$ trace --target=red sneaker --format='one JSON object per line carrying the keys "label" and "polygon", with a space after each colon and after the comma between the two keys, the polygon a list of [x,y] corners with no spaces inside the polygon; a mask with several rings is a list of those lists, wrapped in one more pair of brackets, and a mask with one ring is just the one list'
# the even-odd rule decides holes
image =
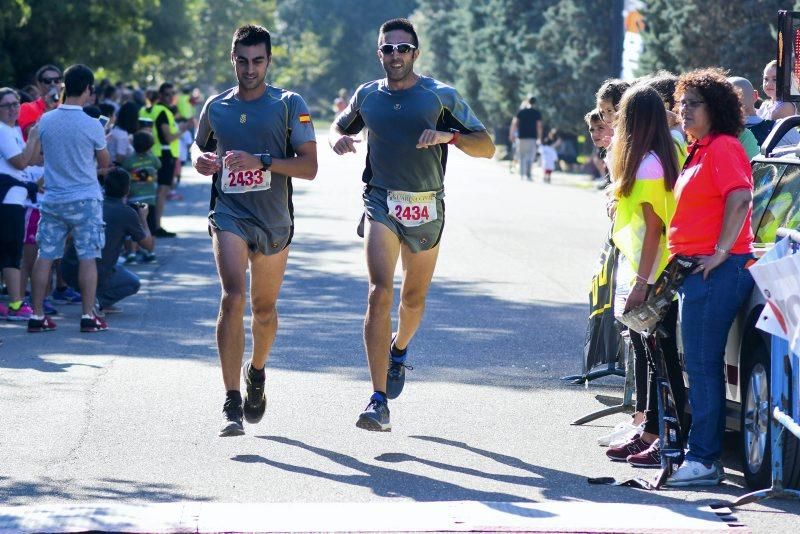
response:
{"label": "red sneaker", "polygon": [[104,320],[94,315],[90,318],[81,318],[80,331],[83,332],[95,332],[104,331],[108,329],[108,325]]}
{"label": "red sneaker", "polygon": [[27,331],[30,333],[37,333],[51,331],[56,329],[57,327],[50,317],[45,315],[43,319],[30,318],[28,321]]}
{"label": "red sneaker", "polygon": [[648,468],[661,468],[661,462],[660,445],[657,439],[648,449],[636,454],[628,456],[627,461],[629,464],[635,467]]}
{"label": "red sneaker", "polygon": [[619,461],[621,462],[626,461],[629,456],[637,454],[649,448],[651,444],[644,442],[638,435],[626,443],[617,447],[611,447],[606,452],[607,457],[613,461]]}

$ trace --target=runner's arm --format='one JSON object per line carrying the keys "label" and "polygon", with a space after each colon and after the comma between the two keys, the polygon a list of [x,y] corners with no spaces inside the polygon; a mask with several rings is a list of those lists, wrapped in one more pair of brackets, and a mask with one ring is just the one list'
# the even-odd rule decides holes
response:
{"label": "runner's arm", "polygon": [[299,145],[295,150],[296,156],[285,159],[280,159],[274,158],[269,170],[281,174],[302,179],[313,180],[316,176],[318,168],[317,157],[317,144],[314,140]]}
{"label": "runner's arm", "polygon": [[333,122],[330,127],[328,139],[330,147],[338,154],[341,155],[350,152],[356,152],[355,143],[361,142],[361,139],[354,138],[345,133],[337,123]]}
{"label": "runner's arm", "polygon": [[485,131],[479,131],[468,134],[461,134],[454,145],[468,155],[473,157],[492,158],[495,152],[495,146],[489,134]]}

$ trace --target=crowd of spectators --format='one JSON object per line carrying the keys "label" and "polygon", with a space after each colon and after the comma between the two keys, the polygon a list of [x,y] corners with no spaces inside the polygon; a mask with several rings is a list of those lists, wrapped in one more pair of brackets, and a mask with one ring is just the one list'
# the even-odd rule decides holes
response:
{"label": "crowd of spectators", "polygon": [[[775,62],[766,65],[763,78],[764,101],[746,78],[731,76],[716,68],[698,69],[678,76],[662,71],[630,82],[614,79],[605,81],[596,93],[596,108],[584,116],[596,152],[593,163],[605,178],[612,239],[619,252],[615,273],[615,317],[642,304],[671,255],[692,256],[699,266],[684,281],[675,302],[662,323],[668,335],[661,343],[678,416],[684,421],[685,403],[690,402],[692,426],[681,437],[685,446],[684,460],[666,483],[672,486],[717,485],[725,476],[720,456],[725,425],[724,359],[727,336],[737,312],[752,290],[753,281],[746,267],[753,261],[753,230],[750,223],[754,187],[750,163],[779,118],[797,113],[792,104],[775,100]],[[629,332],[634,357],[636,406],[632,420],[619,423],[612,433],[597,440],[602,445],[608,445],[607,458],[640,467],[661,467],[655,370],[641,335]],[[676,344],[678,316],[689,388],[687,396]],[[798,132],[791,129],[779,143],[795,147],[800,139]]]}
{"label": "crowd of spectators", "polygon": [[140,278],[125,265],[156,262],[155,240],[177,236],[160,225],[168,200],[182,199],[176,190],[182,166],[188,163],[195,124],[195,109],[201,98],[198,90],[185,85],[179,95],[173,83],[164,83],[156,89],[140,89],[122,82],[96,81],[93,72],[84,65],[74,65],[62,72],[56,65],[44,65],[33,74],[34,82],[19,89],[0,87],[0,268],[2,272],[0,319],[27,323],[28,332],[43,332],[57,328],[52,317],[59,314],[55,305],[81,305],[81,332],[94,332],[107,329],[105,314],[121,312],[117,302],[139,291]]}

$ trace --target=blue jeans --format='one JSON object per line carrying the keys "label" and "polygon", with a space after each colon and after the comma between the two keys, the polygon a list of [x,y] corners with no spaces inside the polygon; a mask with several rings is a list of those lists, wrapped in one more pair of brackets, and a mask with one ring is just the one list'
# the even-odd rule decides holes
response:
{"label": "blue jeans", "polygon": [[745,265],[753,256],[749,254],[732,255],[710,273],[708,279],[704,281],[702,272],[687,277],[680,291],[680,319],[686,369],[689,381],[689,400],[692,410],[692,424],[688,440],[687,459],[709,464],[720,458],[725,421],[724,355],[729,330],[740,308],[749,297],[755,283]]}

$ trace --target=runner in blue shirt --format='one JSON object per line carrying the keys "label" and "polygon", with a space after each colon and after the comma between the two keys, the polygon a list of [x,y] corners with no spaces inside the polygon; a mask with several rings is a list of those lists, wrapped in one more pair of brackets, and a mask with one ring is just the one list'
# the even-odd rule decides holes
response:
{"label": "runner in blue shirt", "polygon": [[[364,84],[357,89],[348,106],[331,125],[329,139],[331,147],[339,156],[354,151],[360,140],[351,136],[366,128],[368,132],[366,169],[363,174],[366,240],[365,244],[369,277],[369,295],[364,331],[364,339],[374,392],[366,409],[359,417],[357,426],[366,430],[391,431],[387,399],[396,398],[402,391],[405,379],[407,348],[420,324],[438,253],[444,222],[444,196],[443,181],[449,145],[454,145],[470,156],[492,158],[495,147],[485,128],[456,90],[436,80],[414,73],[414,64],[420,53],[417,35],[412,24],[406,19],[392,19],[381,26],[378,38],[378,56],[387,77]],[[393,278],[399,256],[403,272],[397,331],[392,334]]]}
{"label": "runner in blue shirt", "polygon": [[[216,263],[222,287],[222,294],[216,335],[226,395],[220,436],[244,435],[243,416],[250,424],[260,422],[266,407],[264,368],[277,330],[276,302],[283,278],[294,228],[291,177],[313,180],[317,171],[317,160],[315,134],[307,106],[299,95],[267,85],[264,80],[271,61],[271,40],[269,32],[264,27],[248,25],[236,29],[230,56],[239,85],[208,99],[201,114],[193,154],[194,166],[200,174],[213,177],[209,223]],[[246,273],[249,264],[251,276],[251,296],[253,349],[251,360],[241,371],[247,385],[244,401],[240,392],[240,377],[245,341],[243,320],[246,297]]]}

